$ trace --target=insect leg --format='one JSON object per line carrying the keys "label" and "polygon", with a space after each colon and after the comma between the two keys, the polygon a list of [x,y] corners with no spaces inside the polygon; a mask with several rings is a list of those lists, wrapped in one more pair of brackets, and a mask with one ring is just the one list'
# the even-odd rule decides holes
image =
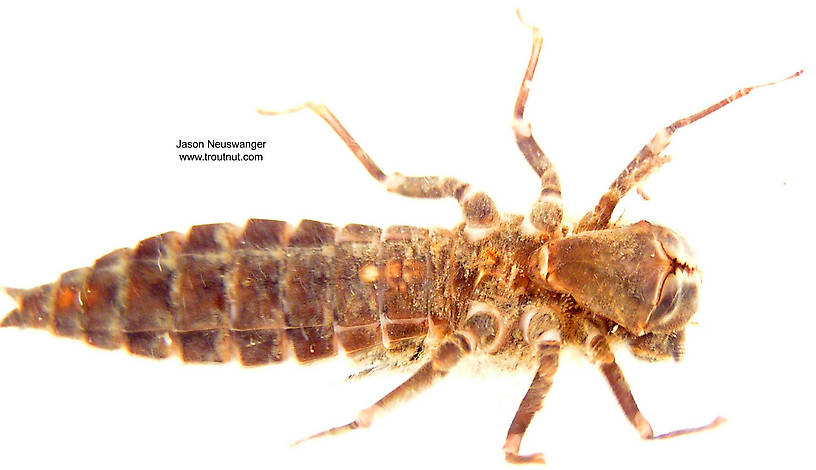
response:
{"label": "insect leg", "polygon": [[320,103],[307,102],[295,107],[280,111],[257,110],[261,115],[276,115],[292,113],[308,108],[322,118],[337,134],[362,164],[371,176],[386,187],[388,191],[409,197],[439,199],[437,198],[453,197],[458,201],[468,227],[480,229],[493,227],[499,222],[499,215],[494,202],[485,193],[472,191],[469,184],[452,177],[424,176],[416,177],[406,176],[396,172],[386,175],[349,133],[328,107]]}
{"label": "insect leg", "polygon": [[670,160],[668,156],[660,154],[668,145],[675,131],[692,123],[718,110],[737,99],[746,95],[755,89],[776,84],[803,74],[803,69],[781,80],[743,88],[714,104],[694,114],[676,121],[658,132],[640,151],[613,182],[594,209],[585,214],[576,228],[576,232],[602,229],[607,228],[613,211],[620,200],[630,189],[646,179],[648,175]]}
{"label": "insect leg", "polygon": [[651,440],[662,439],[711,429],[725,422],[724,418],[718,417],[708,424],[701,426],[676,430],[658,435],[654,435],[651,425],[639,410],[630,388],[610,349],[605,337],[596,331],[587,335],[586,343],[591,357],[599,366],[627,418],[638,431],[642,439]]}
{"label": "insect leg", "polygon": [[527,392],[520,404],[510,426],[503,449],[508,463],[544,463],[543,454],[537,453],[526,455],[519,454],[521,440],[535,414],[541,409],[543,400],[552,386],[554,374],[557,370],[560,350],[560,339],[557,330],[550,330],[539,337],[537,344],[537,356],[539,363],[539,367]]}
{"label": "insect leg", "polygon": [[518,11],[519,18],[533,33],[533,43],[531,55],[522,82],[515,105],[512,126],[516,139],[517,145],[527,161],[540,178],[541,182],[541,192],[530,213],[530,220],[535,228],[547,234],[551,237],[560,229],[563,216],[560,181],[553,164],[541,149],[532,135],[531,124],[523,118],[523,114],[540,53],[543,41],[539,28],[525,23]]}
{"label": "insect leg", "polygon": [[464,356],[472,352],[479,341],[470,331],[455,332],[437,348],[428,362],[426,363],[409,378],[371,406],[360,411],[356,419],[345,425],[334,427],[297,441],[292,445],[296,445],[309,440],[320,437],[343,434],[356,429],[369,427],[375,418],[433,385],[437,380],[445,376]]}

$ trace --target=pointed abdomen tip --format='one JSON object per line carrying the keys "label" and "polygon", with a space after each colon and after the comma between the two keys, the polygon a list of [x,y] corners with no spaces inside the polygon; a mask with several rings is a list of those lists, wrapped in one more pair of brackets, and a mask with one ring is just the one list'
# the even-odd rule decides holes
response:
{"label": "pointed abdomen tip", "polygon": [[0,327],[19,327],[23,326],[22,317],[20,313],[19,309],[14,309],[6,315],[0,323]]}
{"label": "pointed abdomen tip", "polygon": [[0,287],[1,290],[16,303],[18,304],[18,307],[6,314],[0,322],[0,327],[19,327],[23,325],[21,312],[19,310],[19,303],[24,291],[24,289],[6,287]]}

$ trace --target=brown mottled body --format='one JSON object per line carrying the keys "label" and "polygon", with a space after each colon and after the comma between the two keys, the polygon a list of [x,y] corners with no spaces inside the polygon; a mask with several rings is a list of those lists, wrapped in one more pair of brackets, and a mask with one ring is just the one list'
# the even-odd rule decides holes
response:
{"label": "brown mottled body", "polygon": [[252,219],[242,231],[228,224],[194,226],[186,236],[173,232],[145,239],[133,250],[123,249],[101,258],[91,267],[66,272],[55,284],[18,292],[19,308],[7,316],[2,325],[45,328],[60,336],[84,337],[89,344],[113,349],[124,344],[132,354],[164,359],[176,351],[186,362],[226,362],[235,354],[245,366],[283,361],[292,352],[303,362],[334,355],[336,351],[334,325],[338,326],[341,343],[353,351],[373,347],[381,343],[379,334],[360,332],[361,328],[372,327],[378,332],[380,323],[376,290],[371,290],[368,316],[358,309],[336,315],[335,299],[343,300],[360,287],[353,278],[360,273],[344,272],[350,264],[367,252],[369,263],[379,266],[379,240],[365,240],[358,253],[346,249],[355,242],[345,240],[335,244],[335,227],[317,222],[304,221],[293,230],[285,222]]}
{"label": "brown mottled body", "polygon": [[675,132],[766,84],[742,89],[698,113],[676,121],[656,133],[615,180],[596,206],[574,227],[564,225],[560,181],[552,163],[538,145],[523,114],[543,38],[533,27],[533,48],[516,103],[512,126],[518,147],[540,179],[540,193],[527,218],[499,213],[490,196],[453,177],[410,176],[382,171],[325,105],[310,102],[275,114],[311,109],[332,127],[372,177],[391,191],[411,198],[455,198],[465,221],[451,231],[403,226],[380,228],[352,224],[341,228],[305,219],[293,228],[281,221],[250,219],[242,230],[229,224],[194,225],[185,236],[174,231],[143,240],[133,249],[119,249],[97,260],[92,267],[67,271],[55,283],[26,290],[8,290],[19,305],[0,322],[0,326],[37,327],[108,350],[124,346],[133,354],[162,359],[177,353],[184,362],[223,363],[235,357],[247,367],[280,362],[292,356],[301,364],[333,356],[341,350],[354,358],[402,361],[425,355],[424,362],[409,379],[359,413],[354,421],[311,436],[337,434],[368,426],[380,413],[423,390],[445,375],[470,353],[499,354],[537,364],[536,374],[509,427],[503,450],[512,463],[543,463],[543,454],[520,455],[520,442],[554,381],[560,350],[567,345],[582,347],[603,374],[625,415],[643,439],[661,439],[710,429],[722,423],[721,417],[701,426],[655,435],[639,408],[610,347],[612,341],[624,341],[638,357],[649,360],[680,358],[685,326],[696,311],[700,277],[693,253],[684,240],[673,231],[644,221],[623,227],[609,221],[620,198],[670,159],[663,153]]}
{"label": "brown mottled body", "polygon": [[541,236],[521,234],[519,216],[510,216],[493,235],[477,242],[469,241],[461,227],[456,232],[397,226],[386,229],[353,224],[337,229],[330,224],[305,220],[293,228],[282,221],[250,219],[242,230],[230,224],[212,224],[192,227],[186,236],[173,231],[143,240],[133,249],[120,249],[99,259],[93,266],[63,273],[56,283],[16,292],[20,307],[7,316],[2,325],[47,329],[56,335],[85,339],[89,344],[110,350],[123,346],[133,354],[162,359],[177,353],[184,362],[225,362],[234,357],[246,366],[281,362],[292,354],[301,363],[336,355],[339,348],[351,355],[372,356],[414,354],[431,329],[440,337],[463,326],[470,302],[488,302],[511,310],[528,296],[526,271],[530,255],[541,244]]}

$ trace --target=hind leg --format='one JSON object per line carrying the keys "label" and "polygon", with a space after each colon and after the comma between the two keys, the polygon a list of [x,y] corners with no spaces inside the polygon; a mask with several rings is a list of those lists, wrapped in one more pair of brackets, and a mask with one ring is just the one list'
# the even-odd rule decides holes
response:
{"label": "hind leg", "polygon": [[323,431],[295,442],[293,446],[318,437],[343,434],[356,429],[369,427],[375,418],[430,387],[438,380],[442,378],[465,356],[473,352],[480,339],[468,331],[454,333],[439,346],[425,364],[404,382],[372,405],[360,411],[356,419],[352,422]]}
{"label": "hind leg", "polygon": [[499,220],[499,215],[494,202],[485,193],[473,191],[468,184],[452,177],[426,176],[413,177],[396,173],[386,174],[361,147],[325,104],[308,102],[295,107],[280,111],[257,110],[261,115],[278,115],[291,113],[306,109],[313,111],[327,123],[343,141],[373,178],[385,186],[388,191],[409,197],[438,199],[448,197],[455,198],[459,204],[468,228],[477,229],[488,229],[496,226]]}

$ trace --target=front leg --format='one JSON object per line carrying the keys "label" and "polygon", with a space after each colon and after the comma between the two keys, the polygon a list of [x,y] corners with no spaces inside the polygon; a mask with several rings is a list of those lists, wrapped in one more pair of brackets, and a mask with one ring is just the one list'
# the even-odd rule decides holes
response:
{"label": "front leg", "polygon": [[746,95],[755,89],[772,85],[802,75],[803,69],[781,80],[743,88],[714,104],[690,116],[678,120],[656,133],[654,137],[640,151],[613,182],[594,209],[585,214],[576,227],[575,233],[592,230],[600,230],[608,228],[612,213],[620,200],[627,192],[644,180],[653,172],[671,159],[661,153],[668,146],[675,131],[692,123],[720,109],[730,103]]}
{"label": "front leg", "polygon": [[654,434],[652,427],[639,409],[621,369],[616,362],[605,336],[589,324],[587,329],[586,344],[590,357],[598,366],[605,377],[622,410],[630,422],[639,433],[642,439],[649,440],[661,439],[698,432],[714,428],[725,422],[724,418],[718,417],[708,424],[696,427],[680,429],[657,435]]}

